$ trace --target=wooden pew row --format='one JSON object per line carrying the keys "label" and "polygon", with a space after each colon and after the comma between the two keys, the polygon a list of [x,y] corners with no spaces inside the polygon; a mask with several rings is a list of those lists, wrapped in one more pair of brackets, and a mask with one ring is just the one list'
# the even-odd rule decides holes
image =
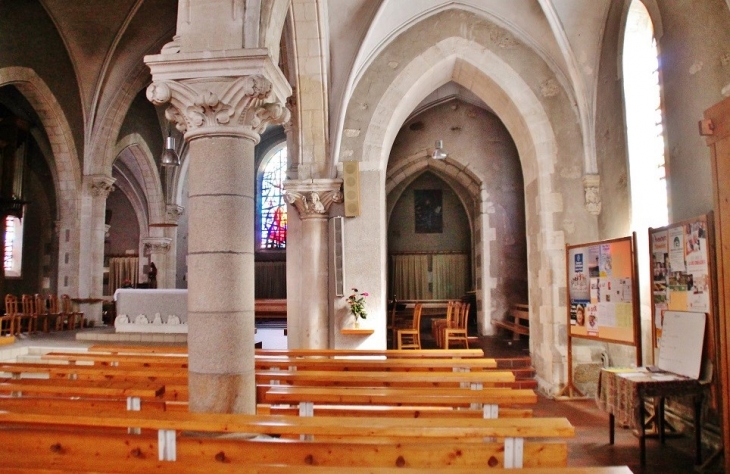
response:
{"label": "wooden pew row", "polygon": [[[255,362],[256,369],[270,369],[274,368],[285,369],[292,367],[302,370],[361,370],[394,371],[452,371],[456,370],[471,371],[496,369],[497,365],[495,359],[474,358],[466,359],[344,359],[256,357]],[[90,353],[56,352],[50,352],[39,356],[44,361],[60,361],[73,364],[82,363],[92,363],[96,365],[111,366],[140,367],[158,367],[173,366],[187,369],[188,363],[187,357],[182,355],[137,355]]]}
{"label": "wooden pew row", "polygon": [[96,344],[91,346],[87,350],[90,352],[100,353],[123,354],[179,354],[188,355],[188,350],[187,345],[148,345],[140,344],[136,345],[132,344],[127,345],[111,344]]}
{"label": "wooden pew row", "polygon": [[[537,438],[564,438],[574,436],[574,427],[565,418],[513,419],[459,419],[351,418],[344,423],[342,417],[300,417],[171,412],[123,412],[111,414],[101,413],[73,415],[51,411],[15,409],[0,412],[0,424],[13,426],[13,429],[0,430],[0,438],[9,431],[17,436],[20,430],[14,427],[31,426],[38,428],[34,432],[51,432],[50,427],[71,427],[71,435],[81,431],[86,435],[96,428],[127,428],[131,426],[158,432],[158,460],[163,461],[180,461],[186,465],[193,460],[179,455],[178,445],[188,437],[177,432],[218,433],[239,433],[305,437],[314,441],[294,442],[276,448],[279,458],[286,451],[287,465],[306,464],[326,465],[331,462],[341,466],[381,466],[406,465],[425,461],[410,453],[398,464],[393,464],[394,458],[383,460],[381,451],[398,446],[400,450],[409,446],[423,456],[431,449],[438,450],[448,446],[461,452],[470,451],[469,446],[478,446],[482,453],[490,452],[489,466],[519,467],[533,465],[565,466],[567,459],[567,446],[565,442],[524,442]],[[203,444],[229,441],[246,444],[239,440],[221,440],[207,436],[195,439],[198,447],[194,452],[201,453]],[[260,453],[269,442],[261,442],[240,451]],[[299,459],[293,448],[297,443],[308,452],[305,458]],[[62,446],[56,448],[57,452],[65,451],[67,440],[58,441],[59,435],[54,433],[53,440]],[[315,455],[306,448],[312,448],[317,443],[326,449]],[[461,462],[463,456],[457,455],[458,460],[441,458],[441,463]],[[234,458],[228,456],[233,450],[217,448],[231,462]],[[147,440],[140,443],[149,451],[155,444]],[[128,438],[124,456],[130,460]],[[359,438],[369,440],[358,446],[353,446]],[[376,458],[370,458],[365,451],[374,451]],[[87,438],[86,443],[97,447],[99,441],[90,442]],[[541,458],[540,452],[550,454],[548,459]],[[483,441],[488,438],[497,438],[497,442]],[[329,461],[319,456],[334,456]],[[404,443],[404,439],[418,440]],[[114,462],[107,455],[106,462]],[[422,467],[436,467],[421,463]]]}
{"label": "wooden pew row", "polygon": [[[374,468],[348,467],[347,474],[476,474],[484,472],[484,469],[468,468],[432,468],[434,469],[393,467],[387,468]],[[541,468],[524,468],[519,471],[520,474],[633,474],[627,466],[613,466],[605,467],[594,467]],[[234,471],[238,474],[291,474],[291,467],[279,464],[256,465],[242,466]],[[91,473],[91,471],[84,472],[73,469],[69,470],[59,469],[47,469],[39,468],[31,470],[20,468],[0,467],[0,473],[7,474],[64,474],[70,472],[81,474]],[[300,466],[296,469],[298,474],[342,474],[342,467],[308,466]],[[513,473],[516,471],[498,468],[489,470],[490,474],[502,474]]]}
{"label": "wooden pew row", "polygon": [[96,365],[107,366],[144,367],[169,367],[188,368],[188,359],[186,355],[156,355],[152,354],[144,355],[102,354],[83,352],[49,352],[39,356],[42,361],[55,361],[73,364],[90,362]]}
{"label": "wooden pew row", "polygon": [[256,349],[256,355],[262,357],[329,357],[333,358],[342,357],[373,357],[398,358],[484,358],[484,353],[482,349],[457,349],[441,350],[435,349],[413,350],[400,350],[394,349],[378,350],[372,349],[368,350],[352,349],[354,350],[338,349],[292,349],[288,350],[262,349]]}
{"label": "wooden pew row", "polygon": [[256,356],[255,361],[256,369],[286,369],[294,366],[297,370],[350,370],[405,371],[449,371],[460,370],[469,371],[492,370],[497,368],[496,360],[483,358],[465,359],[342,359],[294,358],[269,358]]}
{"label": "wooden pew row", "polygon": [[[459,349],[439,350],[435,349],[415,350],[392,350],[362,349],[256,349],[255,355],[269,357],[373,357],[396,358],[484,358],[484,353],[482,349]],[[148,345],[142,345],[96,344],[88,348],[89,352],[101,353],[124,354],[188,354],[187,346],[177,345],[172,346]]]}
{"label": "wooden pew row", "polygon": [[[263,357],[256,356],[255,363],[257,369],[268,368],[286,368],[290,367],[305,368],[320,368],[324,370],[450,370],[458,369],[467,370],[476,370],[495,369],[497,365],[494,359],[477,358],[463,359],[442,358],[434,359],[339,359],[305,358]],[[182,355],[128,354],[57,352],[50,352],[40,356],[42,360],[64,361],[69,363],[90,362],[101,365],[140,366],[158,366],[173,365],[187,368],[187,356]]]}
{"label": "wooden pew row", "polygon": [[[255,466],[277,464],[282,470],[276,472],[301,473],[301,469],[312,466],[331,468],[326,472],[351,473],[353,468],[360,468],[364,472],[372,472],[376,469],[402,466],[413,472],[423,472],[427,469],[438,469],[442,472],[452,472],[452,468],[468,469],[466,472],[485,472],[485,466],[505,466],[503,443],[463,443],[446,441],[438,443],[340,443],[281,440],[259,441],[182,436],[176,440],[176,462],[157,460],[157,435],[140,435],[112,434],[87,430],[82,431],[38,430],[20,428],[0,431],[0,441],[7,466],[26,468],[36,473],[35,468],[74,466],[69,472],[106,472],[178,474],[182,473],[221,474],[248,472],[271,472],[267,467],[252,471],[245,469]],[[523,446],[525,467],[550,466],[562,469],[567,462],[567,446],[565,442],[526,441]]]}
{"label": "wooden pew row", "polygon": [[[483,410],[469,409],[454,410],[447,407],[427,407],[381,406],[338,406],[314,405],[314,414],[318,416],[363,417],[374,416],[412,418],[427,418],[442,417],[465,418],[483,418]],[[68,413],[76,412],[83,413],[106,411],[110,412],[127,409],[127,400],[42,397],[0,397],[0,410],[19,408],[33,409],[38,408]],[[189,411],[187,401],[158,401],[146,400],[140,407],[140,411]],[[257,415],[274,415],[299,416],[299,407],[273,406],[267,404],[257,404]],[[532,416],[532,410],[520,408],[499,408],[499,416],[505,418],[528,418]]]}
{"label": "wooden pew row", "polygon": [[454,409],[466,407],[482,410],[483,418],[498,418],[500,406],[529,405],[537,403],[537,395],[531,390],[496,388],[488,388],[480,390],[474,390],[458,388],[401,388],[379,387],[354,388],[344,387],[306,387],[277,385],[266,391],[263,397],[264,403],[275,405],[298,405],[300,416],[310,417],[315,415],[315,405],[370,406],[410,406],[448,407]]}
{"label": "wooden pew row", "polygon": [[[456,410],[449,407],[438,407],[420,406],[416,407],[406,406],[370,406],[360,405],[356,406],[320,405],[314,404],[313,409],[314,416],[367,417],[378,416],[396,418],[440,418],[444,417],[455,418],[484,418],[484,413],[482,409],[471,409],[467,408]],[[264,415],[276,415],[299,416],[299,407],[284,406],[265,404],[257,404],[257,414]],[[533,416],[533,409],[504,407],[499,407],[499,418],[529,418]],[[172,402],[175,405],[167,404],[166,409],[172,411],[179,409],[187,410],[187,406]]]}
{"label": "wooden pew row", "polygon": [[[509,372],[490,371],[476,372],[384,372],[348,371],[273,371],[256,371],[258,400],[263,402],[266,390],[283,383],[294,386],[330,387],[335,386],[362,387],[403,387],[431,389],[438,388],[456,388],[465,383],[475,390],[514,380],[513,374]],[[111,381],[144,384],[150,382],[165,383],[166,389],[162,399],[167,401],[174,400],[184,401],[188,399],[187,372],[183,369],[167,369],[162,373],[150,368],[136,368],[106,367],[51,364],[16,363],[0,363],[0,372],[12,374],[13,378],[17,379],[24,374],[45,375],[51,380]],[[20,380],[39,380],[36,378]],[[514,393],[527,393],[523,391]]]}

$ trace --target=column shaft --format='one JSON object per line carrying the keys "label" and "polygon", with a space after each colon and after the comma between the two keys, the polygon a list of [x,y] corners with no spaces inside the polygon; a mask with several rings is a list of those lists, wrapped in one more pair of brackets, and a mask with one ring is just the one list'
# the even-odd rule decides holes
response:
{"label": "column shaft", "polygon": [[322,349],[329,347],[328,298],[327,215],[315,216],[302,219],[302,260],[301,275],[307,282],[301,289],[300,301],[299,342],[299,347]]}
{"label": "column shaft", "polygon": [[254,361],[254,261],[253,252],[254,184],[253,163],[254,141],[250,139],[218,136],[197,138],[190,141],[189,198],[188,311],[189,387],[191,411],[204,412],[256,413]]}

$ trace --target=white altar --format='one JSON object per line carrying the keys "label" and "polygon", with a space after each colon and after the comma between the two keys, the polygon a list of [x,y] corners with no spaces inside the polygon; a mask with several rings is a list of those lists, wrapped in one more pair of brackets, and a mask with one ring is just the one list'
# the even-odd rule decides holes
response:
{"label": "white altar", "polygon": [[114,298],[116,305],[116,318],[114,324],[116,332],[159,333],[188,333],[187,318],[187,289],[120,289],[115,290]]}

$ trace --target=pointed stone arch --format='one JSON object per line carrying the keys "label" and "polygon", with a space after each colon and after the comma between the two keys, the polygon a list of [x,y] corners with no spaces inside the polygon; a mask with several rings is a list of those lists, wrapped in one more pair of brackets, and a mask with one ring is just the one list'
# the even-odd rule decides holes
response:
{"label": "pointed stone arch", "polygon": [[[565,270],[564,235],[555,225],[557,214],[563,211],[562,194],[554,188],[558,144],[547,107],[560,107],[563,113],[575,114],[565,94],[558,86],[556,93],[546,94],[528,73],[528,67],[514,62],[515,51],[504,53],[496,47],[458,36],[450,36],[423,48],[411,59],[399,65],[392,60],[396,53],[385,50],[363,75],[348,107],[344,136],[338,156],[343,160],[356,158],[361,162],[361,179],[364,183],[379,182],[385,187],[388,156],[395,136],[409,114],[429,93],[450,81],[458,83],[475,94],[488,105],[502,121],[515,142],[523,171],[527,228],[528,260],[528,276],[531,310],[531,350],[541,386],[548,392],[555,392],[565,377],[566,342],[559,335],[565,330],[562,316],[565,308],[560,304],[559,290]],[[346,222],[348,236],[380,236],[380,242],[386,242],[386,208],[381,196],[374,192],[365,195],[361,206],[371,218]],[[557,84],[554,76],[533,51],[533,67]],[[381,269],[373,274],[369,284],[383,292],[385,271]],[[378,249],[368,248],[371,258],[380,258],[382,269],[386,267],[386,250],[383,243]],[[580,132],[576,130],[571,146],[581,149]],[[490,274],[483,274],[485,290],[491,286]],[[481,243],[482,247],[491,236],[487,235],[488,218]],[[397,70],[391,77],[383,77],[388,66]],[[481,215],[487,218],[489,210],[482,202]],[[359,240],[352,247],[370,246]],[[373,222],[380,223],[383,228],[374,228]]]}
{"label": "pointed stone arch", "polygon": [[52,173],[57,201],[57,212],[59,239],[59,266],[58,281],[59,291],[71,293],[75,293],[78,285],[79,263],[78,255],[79,251],[79,204],[77,198],[81,190],[81,171],[78,154],[69,123],[58,101],[43,79],[33,69],[15,66],[0,68],[0,86],[13,85],[28,100],[40,119],[53,155]]}
{"label": "pointed stone arch", "polygon": [[117,157],[127,149],[134,158],[141,172],[142,183],[140,183],[143,187],[147,204],[147,209],[145,213],[150,220],[145,224],[155,223],[162,223],[165,218],[165,198],[161,183],[160,175],[153,156],[146,142],[142,136],[136,133],[133,133],[125,136],[117,142],[114,152],[114,156]]}

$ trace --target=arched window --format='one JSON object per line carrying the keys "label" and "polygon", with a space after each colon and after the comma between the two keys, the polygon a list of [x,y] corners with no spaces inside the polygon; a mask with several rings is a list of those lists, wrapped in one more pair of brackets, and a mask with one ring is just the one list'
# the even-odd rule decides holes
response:
{"label": "arched window", "polygon": [[22,265],[22,252],[23,230],[22,220],[12,216],[7,216],[5,220],[4,264],[5,277],[20,277]]}
{"label": "arched window", "polygon": [[668,213],[665,165],[665,143],[662,111],[658,53],[652,20],[644,4],[638,0],[632,0],[626,21],[623,49],[623,68],[624,94],[629,161],[631,178],[632,228],[637,231],[644,230],[648,227],[659,227],[668,224]]}
{"label": "arched window", "polygon": [[286,143],[282,143],[272,149],[271,153],[263,161],[264,165],[261,179],[260,212],[261,223],[260,248],[265,249],[285,249],[286,245],[287,215],[287,207],[284,199],[283,184],[286,178],[287,158]]}

